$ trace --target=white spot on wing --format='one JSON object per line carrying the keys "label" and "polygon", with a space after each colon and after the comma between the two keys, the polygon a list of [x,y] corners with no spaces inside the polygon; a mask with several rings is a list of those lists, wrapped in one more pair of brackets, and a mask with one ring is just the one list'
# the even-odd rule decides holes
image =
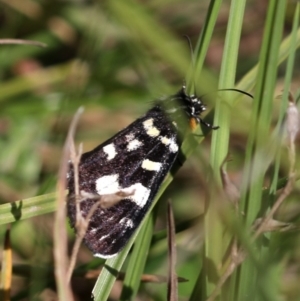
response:
{"label": "white spot on wing", "polygon": [[131,141],[130,141],[127,146],[127,150],[130,151],[138,149],[138,148],[142,145],[144,144],[140,141],[136,139],[135,139]]}
{"label": "white spot on wing", "polygon": [[128,134],[127,136],[126,134],[126,141],[129,142],[135,138],[136,137],[132,134]]}
{"label": "white spot on wing", "polygon": [[166,145],[169,145],[170,143],[170,139],[168,137],[164,136],[161,137],[161,142]]}
{"label": "white spot on wing", "polygon": [[118,192],[122,192],[130,194],[129,196],[123,197],[137,203],[135,204],[141,207],[144,207],[149,197],[150,193],[150,189],[149,189],[145,187],[140,183],[138,183],[134,184],[129,187],[125,188],[120,187],[118,180],[118,175],[114,175],[104,176],[96,180],[96,187],[97,193],[101,195],[108,194],[113,194]]}
{"label": "white spot on wing", "polygon": [[110,144],[106,145],[104,148],[103,146],[103,150],[107,155],[107,159],[109,160],[113,159],[116,155],[117,154],[114,144]]}
{"label": "white spot on wing", "polygon": [[161,169],[162,165],[163,164],[159,162],[155,162],[148,159],[144,159],[146,160],[143,160],[142,165],[141,167],[146,170],[151,171],[159,171]]}
{"label": "white spot on wing", "polygon": [[[95,257],[102,258],[106,259],[111,258],[117,255],[118,253],[113,254],[109,255],[105,255],[100,253],[98,253],[94,254]],[[116,242],[114,239],[111,244],[114,244]]]}
{"label": "white spot on wing", "polygon": [[[110,236],[109,234],[107,235],[105,235],[100,238],[99,241],[101,241]],[[97,230],[97,229],[96,228],[96,230]]]}
{"label": "white spot on wing", "polygon": [[96,180],[96,187],[97,193],[101,195],[108,194],[112,194],[120,191],[118,180],[118,175],[114,174],[115,175],[104,176]]}
{"label": "white spot on wing", "polygon": [[161,142],[166,145],[169,146],[170,151],[174,153],[176,153],[178,151],[178,147],[177,143],[176,143],[174,138],[171,138],[171,139],[165,136],[161,137]]}
{"label": "white spot on wing", "polygon": [[143,207],[144,207],[149,197],[150,193],[150,189],[149,189],[145,187],[140,183],[135,183],[137,184],[131,185],[131,186],[121,190],[124,192],[130,192],[134,191],[134,193],[132,195],[128,196],[128,200],[129,199],[137,204],[138,206]]}
{"label": "white spot on wing", "polygon": [[169,144],[170,151],[174,153],[178,152],[178,148],[179,150],[178,145],[175,141],[173,137],[171,140],[170,146]]}
{"label": "white spot on wing", "polygon": [[144,128],[145,129],[147,134],[151,137],[155,137],[159,136],[160,132],[153,124],[153,118],[150,118],[143,122]]}
{"label": "white spot on wing", "polygon": [[[115,193],[121,191],[127,193],[131,193],[133,194],[125,198],[128,199],[135,203],[139,207],[143,208],[147,202],[149,198],[150,193],[150,189],[144,187],[141,183],[137,183],[128,187],[124,189],[120,187],[118,180],[118,174],[108,176],[104,176],[96,180],[96,189],[99,194],[110,194]],[[122,231],[125,232],[127,228],[133,228],[135,223],[129,218],[123,218],[118,222],[127,227]],[[113,257],[118,253],[112,254],[107,255],[105,254],[97,253],[93,255],[101,258],[109,258]],[[110,236],[108,235],[110,234],[102,236],[99,240],[101,241]],[[117,243],[116,238],[110,243],[113,245]]]}
{"label": "white spot on wing", "polygon": [[123,218],[118,222],[121,224],[125,225],[126,228],[133,228],[134,226],[134,225],[133,221],[129,218],[123,217],[125,218]]}

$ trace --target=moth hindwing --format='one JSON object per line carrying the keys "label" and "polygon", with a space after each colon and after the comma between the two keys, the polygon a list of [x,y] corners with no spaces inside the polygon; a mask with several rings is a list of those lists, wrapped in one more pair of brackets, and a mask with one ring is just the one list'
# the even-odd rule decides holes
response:
{"label": "moth hindwing", "polygon": [[[201,120],[200,114],[206,109],[200,99],[192,95],[187,95],[184,86],[178,93],[164,100],[157,101],[154,107],[127,127],[108,140],[101,144],[93,150],[82,155],[78,169],[80,200],[79,206],[81,215],[86,218],[92,208],[96,208],[91,217],[83,240],[95,256],[106,258],[116,255],[125,245],[143,219],[165,177],[171,168],[178,154],[181,143],[181,133],[188,125],[191,120],[197,123],[202,122],[208,126],[214,128]],[[71,164],[67,179],[69,192],[67,206],[68,214],[72,227],[75,227],[76,219],[76,209],[75,200],[79,197],[75,195],[74,172]],[[113,195],[120,198],[114,205],[106,208],[100,205],[102,196]],[[99,206],[95,205],[98,201]]]}

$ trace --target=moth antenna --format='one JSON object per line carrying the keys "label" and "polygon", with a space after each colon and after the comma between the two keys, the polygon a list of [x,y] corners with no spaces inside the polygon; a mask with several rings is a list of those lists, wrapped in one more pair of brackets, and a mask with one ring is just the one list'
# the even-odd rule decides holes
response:
{"label": "moth antenna", "polygon": [[233,88],[229,88],[225,89],[220,89],[216,91],[233,91],[238,92],[242,94],[246,95],[253,99],[254,98],[253,95],[245,91],[239,89]]}
{"label": "moth antenna", "polygon": [[227,88],[223,89],[219,89],[215,92],[209,92],[204,94],[199,97],[202,98],[209,94],[215,93],[221,91],[231,91],[238,92],[242,94],[246,95],[253,99],[254,97],[253,95],[245,91],[239,89],[231,88]]}
{"label": "moth antenna", "polygon": [[191,59],[192,63],[193,68],[194,67],[195,59],[193,50],[191,41],[188,35],[184,35],[185,38],[187,39],[190,50]]}
{"label": "moth antenna", "polygon": [[[190,78],[189,74],[191,74],[191,77],[194,81],[191,85],[193,86],[187,88],[189,89],[187,89],[190,93],[191,91],[195,92],[196,82],[195,84],[195,56],[193,50],[192,43],[190,37],[187,35],[183,35],[186,39],[188,43],[190,51],[191,60],[191,64],[190,68],[191,72],[188,72],[188,76],[186,77]],[[192,81],[188,80],[186,81],[189,83]],[[186,87],[186,84],[185,85]]]}

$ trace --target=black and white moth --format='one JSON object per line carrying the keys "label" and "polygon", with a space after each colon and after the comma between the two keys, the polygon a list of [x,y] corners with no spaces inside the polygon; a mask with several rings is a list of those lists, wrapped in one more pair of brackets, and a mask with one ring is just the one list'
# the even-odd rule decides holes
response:
{"label": "black and white moth", "polygon": [[[84,237],[84,242],[96,257],[108,258],[117,254],[126,244],[143,219],[165,177],[170,170],[179,152],[183,134],[187,128],[202,123],[213,129],[219,128],[210,125],[202,120],[200,115],[206,108],[199,97],[187,94],[184,85],[181,90],[176,94],[163,100],[157,101],[152,109],[125,128],[93,150],[82,155],[78,170],[80,196],[88,196],[79,203],[81,214],[85,219],[93,205],[104,195],[124,193],[126,197],[114,205],[106,209],[98,207],[90,219],[88,227]],[[67,206],[68,215],[72,227],[75,227],[76,219],[74,172],[71,164],[67,178],[69,192]],[[99,196],[98,200],[94,196],[90,199],[88,195]]]}

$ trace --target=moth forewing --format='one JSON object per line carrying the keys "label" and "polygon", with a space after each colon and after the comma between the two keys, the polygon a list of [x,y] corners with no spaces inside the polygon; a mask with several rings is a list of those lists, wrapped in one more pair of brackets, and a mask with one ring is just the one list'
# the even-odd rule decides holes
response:
{"label": "moth forewing", "polygon": [[[100,197],[104,195],[125,195],[115,205],[106,207],[97,206],[90,218],[87,230],[84,237],[84,242],[96,256],[106,258],[116,255],[125,245],[139,225],[150,207],[164,179],[176,160],[181,144],[183,134],[190,125],[189,123],[192,118],[195,123],[203,122],[199,115],[206,109],[200,99],[193,95],[187,95],[184,86],[178,93],[161,101],[157,101],[154,107],[143,116],[139,118],[111,138],[101,144],[93,150],[82,155],[78,169],[79,189],[82,195],[91,195]],[[71,167],[68,176],[68,187],[69,191],[68,204],[68,213],[71,224],[74,228],[76,221],[76,207],[74,201],[74,173]],[[94,208],[98,198],[88,197],[80,201],[80,214],[85,218],[89,217],[89,212]]]}

